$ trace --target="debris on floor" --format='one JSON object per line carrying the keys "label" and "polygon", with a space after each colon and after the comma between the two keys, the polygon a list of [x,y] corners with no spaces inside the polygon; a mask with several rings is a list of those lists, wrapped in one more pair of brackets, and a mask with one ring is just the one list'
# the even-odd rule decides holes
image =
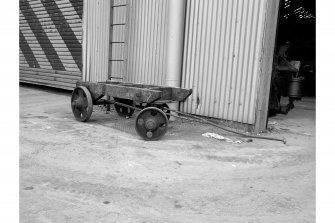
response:
{"label": "debris on floor", "polygon": [[275,121],[270,121],[269,120],[268,125],[276,125],[279,124]]}
{"label": "debris on floor", "polygon": [[267,130],[270,132],[277,132],[281,130],[281,129],[276,121],[268,121]]}
{"label": "debris on floor", "polygon": [[241,144],[242,142],[241,140],[237,140],[235,141],[221,135],[215,133],[211,133],[207,132],[207,133],[202,134],[202,136],[210,138],[214,138],[219,140],[224,141],[231,143],[237,143]]}

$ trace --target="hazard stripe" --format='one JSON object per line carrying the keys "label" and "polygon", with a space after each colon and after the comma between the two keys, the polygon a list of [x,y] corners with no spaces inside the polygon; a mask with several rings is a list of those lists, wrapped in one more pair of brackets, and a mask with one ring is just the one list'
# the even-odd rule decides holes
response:
{"label": "hazard stripe", "polygon": [[[52,32],[46,32],[47,35],[50,41],[54,47],[56,49],[60,59],[64,66],[67,71],[75,71],[80,72],[80,70],[73,58],[73,57],[70,51],[62,38],[55,25],[48,13],[46,13],[47,17],[41,17],[41,13],[37,15],[36,11],[37,9],[41,10],[46,11],[45,7],[41,3],[37,3],[32,6],[33,11],[36,13],[37,17],[45,30],[52,30]],[[81,53],[81,49],[79,49],[80,54]],[[58,38],[52,38],[56,36]],[[74,40],[68,40],[72,42]],[[63,52],[63,54],[59,53]]]}
{"label": "hazard stripe", "polygon": [[82,19],[83,7],[83,0],[69,0],[77,13],[80,18],[81,19]]}
{"label": "hazard stripe", "polygon": [[[45,54],[45,53],[41,47],[33,32],[30,28],[26,20],[27,19],[22,18],[20,19],[22,23],[20,23],[20,30],[25,38],[35,57],[39,63],[40,67],[40,68],[49,69],[53,69]],[[20,16],[23,17],[21,10],[19,10],[20,12]],[[23,26],[29,27],[26,29],[22,29],[24,28]],[[42,58],[44,62],[41,62],[41,58]]]}
{"label": "hazard stripe", "polygon": [[20,61],[19,65],[22,66],[29,67],[29,65],[26,60],[22,51],[20,47],[19,51],[19,55]]}
{"label": "hazard stripe", "polygon": [[57,29],[61,36],[66,35],[72,37],[71,39],[65,38],[67,39],[63,39],[66,45],[73,57],[73,58],[77,65],[80,70],[82,69],[82,62],[81,64],[82,57],[77,54],[72,53],[75,52],[81,52],[82,46],[78,40],[76,36],[62,13],[57,5],[54,0],[45,0],[42,2],[50,17],[54,23]]}
{"label": "hazard stripe", "polygon": [[36,68],[40,68],[40,67],[30,47],[22,33],[20,29],[19,34],[19,44],[21,51],[23,54],[25,59],[29,66],[29,67]]}
{"label": "hazard stripe", "polygon": [[[73,31],[78,30],[82,31],[82,26],[81,19],[70,2],[69,0],[63,0],[60,2],[61,1],[56,1],[57,4],[63,15],[68,11],[74,12],[73,13],[70,20],[69,18],[65,16],[66,19],[69,25]],[[76,36],[79,42],[81,43],[82,35],[78,35],[78,33],[75,33]],[[76,22],[73,21],[80,21],[80,23]]]}
{"label": "hazard stripe", "polygon": [[[65,68],[62,63],[56,51],[47,36],[43,28],[27,0],[20,0],[20,9],[30,27],[34,34],[37,33],[40,35],[35,35],[37,40],[38,40],[39,44],[45,53],[47,58],[51,65],[54,70],[61,70],[65,71]],[[26,18],[28,17],[29,19]]]}

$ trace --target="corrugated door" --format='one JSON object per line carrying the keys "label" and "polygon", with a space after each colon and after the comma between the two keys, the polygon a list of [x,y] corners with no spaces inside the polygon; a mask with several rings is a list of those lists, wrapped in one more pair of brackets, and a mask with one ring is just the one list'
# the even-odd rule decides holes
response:
{"label": "corrugated door", "polygon": [[108,64],[109,40],[109,36],[110,28],[109,30],[111,1],[109,0],[84,0],[84,7],[83,30],[83,59],[84,63],[83,74],[83,79],[89,81],[103,81],[107,80],[108,76]]}
{"label": "corrugated door", "polygon": [[82,24],[83,0],[63,0],[59,1],[51,0],[20,0],[20,25],[19,29],[20,41],[20,82],[24,82],[50,86],[67,89],[71,89],[75,86],[75,82],[81,79],[82,59]]}
{"label": "corrugated door", "polygon": [[166,48],[165,44],[167,32],[167,4],[168,0],[128,0],[129,4],[129,15],[128,20],[129,24],[128,29],[128,43],[127,47],[128,49],[127,74],[124,78],[125,81],[140,83],[161,85],[165,85],[165,60]]}
{"label": "corrugated door", "polygon": [[182,87],[193,89],[193,93],[187,101],[182,104],[181,108],[184,112],[235,121],[245,123],[254,124],[255,118],[256,92],[258,79],[259,61],[263,29],[266,0],[189,0],[187,6],[184,60],[182,82]]}

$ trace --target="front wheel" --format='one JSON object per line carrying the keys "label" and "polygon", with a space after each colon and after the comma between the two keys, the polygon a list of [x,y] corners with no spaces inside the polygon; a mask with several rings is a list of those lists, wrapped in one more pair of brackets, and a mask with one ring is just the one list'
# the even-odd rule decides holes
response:
{"label": "front wheel", "polygon": [[74,89],[71,96],[71,105],[72,111],[76,120],[78,121],[85,122],[89,120],[93,110],[93,102],[92,97],[89,91],[86,87],[82,86],[79,86]]}
{"label": "front wheel", "polygon": [[166,114],[161,110],[157,108],[153,107],[149,107],[144,109],[139,112],[136,118],[135,127],[137,133],[144,139],[149,141],[153,141],[158,140],[165,135],[166,132],[168,127],[168,120]]}

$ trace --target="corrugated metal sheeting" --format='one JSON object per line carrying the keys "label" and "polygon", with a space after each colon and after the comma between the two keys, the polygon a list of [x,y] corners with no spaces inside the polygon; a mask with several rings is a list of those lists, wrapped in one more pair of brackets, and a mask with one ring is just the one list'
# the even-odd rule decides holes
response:
{"label": "corrugated metal sheeting", "polygon": [[166,76],[165,71],[165,64],[166,44],[165,46],[167,31],[167,4],[168,0],[128,0],[129,14],[128,20],[129,24],[128,29],[128,41],[127,45],[128,51],[127,72],[124,80],[129,82],[164,85]]}
{"label": "corrugated metal sheeting", "polygon": [[[182,87],[194,89],[194,93],[181,107],[182,111],[195,114],[252,124],[254,124],[260,53],[263,30],[266,0],[188,0],[185,27],[185,36]],[[165,85],[167,19],[168,0],[127,0],[129,11],[124,10],[118,16],[124,20],[126,12],[128,15],[128,26],[122,35],[128,36],[127,48],[117,47],[113,47],[113,55],[119,55],[118,58],[127,59],[127,66],[114,66],[114,73],[120,74],[124,81],[149,84]],[[127,54],[123,50],[127,49]]]}
{"label": "corrugated metal sheeting", "polygon": [[245,123],[254,124],[255,118],[256,96],[258,84],[259,63],[260,53],[263,31],[266,0],[189,0],[187,5],[186,26],[184,53],[183,75],[182,80],[182,88],[193,88],[193,93],[187,101],[182,104],[181,108],[184,112],[235,121]]}
{"label": "corrugated metal sheeting", "polygon": [[20,15],[19,19],[20,23],[19,31],[20,37],[20,82],[24,82],[56,87],[60,88],[71,89],[75,86],[75,82],[81,79],[82,59],[81,60],[82,52],[81,44],[82,38],[82,18],[83,4],[82,0],[63,0],[59,1],[51,0],[20,0]]}
{"label": "corrugated metal sheeting", "polygon": [[108,62],[109,40],[110,10],[111,4],[111,0],[84,0],[84,7],[83,30],[83,61],[84,65],[83,72],[83,79],[89,81],[103,81],[107,80],[108,76]]}

